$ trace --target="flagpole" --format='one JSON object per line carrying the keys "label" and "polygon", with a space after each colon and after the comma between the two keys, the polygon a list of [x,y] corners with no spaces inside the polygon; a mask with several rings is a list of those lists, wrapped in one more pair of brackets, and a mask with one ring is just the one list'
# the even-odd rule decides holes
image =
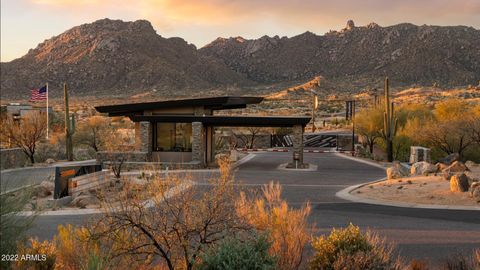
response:
{"label": "flagpole", "polygon": [[47,123],[46,138],[48,141],[49,137],[49,100],[48,95],[49,97],[48,81],[46,84],[46,93],[47,91],[46,96],[47,96],[46,103],[46,107]]}

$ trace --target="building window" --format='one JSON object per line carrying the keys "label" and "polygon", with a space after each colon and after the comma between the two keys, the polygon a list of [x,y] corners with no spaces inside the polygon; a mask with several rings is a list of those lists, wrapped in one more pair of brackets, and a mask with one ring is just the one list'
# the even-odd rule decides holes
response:
{"label": "building window", "polygon": [[157,123],[155,128],[154,141],[154,151],[183,152],[192,152],[192,123]]}

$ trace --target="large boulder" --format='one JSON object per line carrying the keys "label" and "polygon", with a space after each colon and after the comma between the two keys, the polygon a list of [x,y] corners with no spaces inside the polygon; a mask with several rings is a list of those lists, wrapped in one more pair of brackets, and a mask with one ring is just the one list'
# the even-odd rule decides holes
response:
{"label": "large boulder", "polygon": [[466,171],[468,171],[468,169],[463,163],[459,161],[456,161],[442,171],[443,175],[443,176],[446,180],[450,180],[451,177],[456,174],[463,173]]}
{"label": "large boulder", "polygon": [[452,176],[450,180],[450,190],[453,192],[467,192],[469,188],[468,178],[467,178],[465,174],[461,173],[462,174],[457,174]]}
{"label": "large boulder", "polygon": [[480,173],[476,172],[469,171],[465,171],[464,173],[467,177],[469,181],[470,185],[475,182],[480,182]]}
{"label": "large boulder", "polygon": [[54,187],[54,183],[53,183],[49,181],[43,181],[38,185],[33,188],[32,196],[35,196],[39,198],[44,198],[49,196],[53,194]]}
{"label": "large boulder", "polygon": [[387,180],[407,177],[410,175],[410,169],[406,166],[397,161],[395,161],[392,163],[392,167],[387,168],[386,172],[387,174]]}
{"label": "large boulder", "polygon": [[72,205],[79,208],[85,208],[89,205],[92,205],[99,204],[99,200],[95,197],[92,195],[79,195],[72,200],[71,205]]}
{"label": "large boulder", "polygon": [[445,164],[450,165],[454,162],[459,160],[460,158],[459,154],[457,153],[453,153],[443,158],[438,160],[441,163]]}
{"label": "large boulder", "polygon": [[468,160],[470,161],[466,161],[465,164],[465,166],[470,170],[480,169],[480,164],[476,164],[475,162]]}
{"label": "large boulder", "polygon": [[54,190],[55,185],[54,182],[50,181],[42,181],[40,184],[40,185],[53,192]]}
{"label": "large boulder", "polygon": [[436,166],[425,161],[420,161],[422,162],[417,162],[412,165],[410,169],[410,172],[412,176],[426,175],[437,172],[437,168]]}
{"label": "large boulder", "polygon": [[470,188],[470,195],[475,201],[480,203],[480,183],[476,182],[478,183],[473,183],[471,187]]}

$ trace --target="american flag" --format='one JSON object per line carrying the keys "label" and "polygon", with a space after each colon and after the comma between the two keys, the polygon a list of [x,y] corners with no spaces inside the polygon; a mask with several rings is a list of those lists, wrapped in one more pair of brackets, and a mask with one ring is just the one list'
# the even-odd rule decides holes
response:
{"label": "american flag", "polygon": [[46,85],[40,88],[34,89],[31,90],[31,96],[30,100],[31,102],[45,100],[47,99],[47,87]]}

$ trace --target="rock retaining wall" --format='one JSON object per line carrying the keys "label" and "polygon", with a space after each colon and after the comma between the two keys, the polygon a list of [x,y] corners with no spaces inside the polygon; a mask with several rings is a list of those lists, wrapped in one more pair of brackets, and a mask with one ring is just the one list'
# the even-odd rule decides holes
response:
{"label": "rock retaining wall", "polygon": [[5,169],[24,167],[25,165],[28,161],[26,156],[23,152],[21,148],[10,148],[8,149],[0,149],[0,169],[4,170]]}

